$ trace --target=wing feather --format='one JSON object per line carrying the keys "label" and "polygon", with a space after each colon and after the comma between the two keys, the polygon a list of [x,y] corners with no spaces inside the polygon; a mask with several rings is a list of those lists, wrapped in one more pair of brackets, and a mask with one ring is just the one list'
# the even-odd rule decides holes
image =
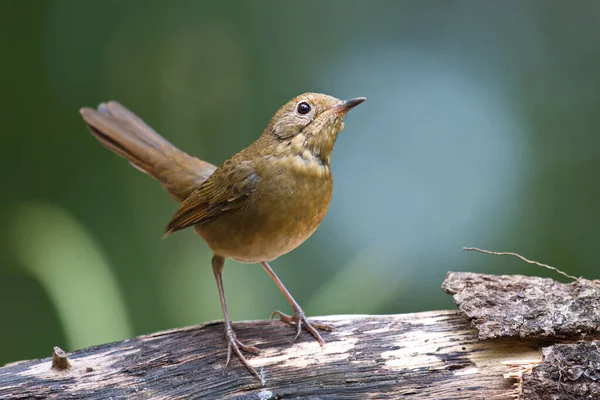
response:
{"label": "wing feather", "polygon": [[189,195],[181,204],[179,208],[167,226],[165,236],[199,223],[204,223],[217,218],[224,213],[240,208],[257,187],[259,181],[259,177],[249,161],[237,163],[227,162],[216,170],[200,187]]}

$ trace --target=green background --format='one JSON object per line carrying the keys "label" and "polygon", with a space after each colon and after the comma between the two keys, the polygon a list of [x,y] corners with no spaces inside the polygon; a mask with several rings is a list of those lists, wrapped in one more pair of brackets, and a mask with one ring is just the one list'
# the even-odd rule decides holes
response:
{"label": "green background", "polygon": [[[0,65],[1,176],[0,275],[0,363],[50,355],[54,345],[70,350],[155,331],[222,318],[207,247],[190,229],[161,241],[163,229],[177,207],[159,185],[98,144],[84,127],[77,109],[111,99],[122,102],[183,150],[217,165],[255,140],[278,107],[301,92],[319,91],[341,98],[365,96],[369,99],[349,114],[332,159],[335,187],[331,208],[323,224],[305,244],[271,264],[309,315],[411,312],[455,307],[439,287],[448,270],[549,276],[549,271],[512,259],[462,252],[463,245],[510,251],[559,267],[572,275],[598,278],[598,235],[600,227],[600,44],[600,2],[590,1],[295,1],[51,1],[5,0],[0,3],[2,61]],[[259,266],[227,263],[223,279],[233,321],[267,318],[274,309],[290,310],[284,298]],[[260,346],[261,337],[247,343]]]}

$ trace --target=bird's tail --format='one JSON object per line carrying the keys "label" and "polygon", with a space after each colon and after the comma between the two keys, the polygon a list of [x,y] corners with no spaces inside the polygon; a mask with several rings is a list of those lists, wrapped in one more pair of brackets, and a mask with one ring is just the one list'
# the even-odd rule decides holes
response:
{"label": "bird's tail", "polygon": [[181,202],[214,172],[216,166],[191,156],[180,150],[157,133],[138,117],[119,103],[112,101],[107,103],[101,103],[96,110],[87,107],[80,110],[82,117],[87,124],[91,132],[98,141],[113,152],[125,158],[138,169],[148,174],[161,183],[171,196]]}

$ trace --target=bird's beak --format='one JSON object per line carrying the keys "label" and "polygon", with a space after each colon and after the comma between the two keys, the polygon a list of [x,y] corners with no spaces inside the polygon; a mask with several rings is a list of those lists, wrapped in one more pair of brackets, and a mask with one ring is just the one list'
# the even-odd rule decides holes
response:
{"label": "bird's beak", "polygon": [[337,105],[332,108],[332,111],[336,113],[346,113],[352,108],[360,104],[366,100],[366,98],[364,97],[358,97],[356,98],[355,98],[343,101]]}

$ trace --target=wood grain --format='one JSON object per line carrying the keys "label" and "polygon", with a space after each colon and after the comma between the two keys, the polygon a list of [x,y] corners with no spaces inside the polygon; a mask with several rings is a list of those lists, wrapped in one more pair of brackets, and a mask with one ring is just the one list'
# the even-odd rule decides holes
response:
{"label": "wood grain", "polygon": [[290,343],[296,331],[288,325],[277,321],[255,321],[234,323],[239,340],[263,350],[261,354],[250,359],[250,363],[265,377],[265,387],[234,358],[225,368],[226,351],[222,321],[141,336],[120,342],[79,350],[66,355],[56,346],[52,357],[15,363],[0,368],[0,399],[256,399],[423,399],[427,400],[500,399],[544,400],[549,399],[600,399],[600,344],[598,340],[600,299],[599,282],[579,279],[570,284],[562,284],[548,279],[520,276],[495,276],[467,273],[449,273],[442,287],[455,298],[459,311],[435,311],[411,314],[376,316],[357,315],[314,318],[319,322],[335,326],[337,331],[323,333],[327,343],[324,349],[305,331],[296,343]]}
{"label": "wood grain", "polygon": [[51,358],[14,363],[0,369],[0,399],[46,398],[51,399],[186,399],[191,398],[214,399],[288,399],[299,398],[322,399],[394,398],[413,399],[515,399],[515,379],[506,379],[502,376],[508,369],[506,362],[541,361],[541,348],[538,342],[523,340],[495,341],[478,341],[476,330],[455,311],[436,311],[412,314],[381,316],[341,316],[315,319],[338,327],[335,332],[325,333],[326,347],[322,350],[314,339],[305,332],[296,343],[290,344],[295,332],[290,326],[277,321],[242,322],[234,324],[239,337],[244,342],[262,349],[261,355],[252,357],[250,363],[265,375],[266,384],[263,388],[234,358],[225,369],[225,352],[222,322],[162,332],[69,353],[71,368],[64,370],[53,369]]}

